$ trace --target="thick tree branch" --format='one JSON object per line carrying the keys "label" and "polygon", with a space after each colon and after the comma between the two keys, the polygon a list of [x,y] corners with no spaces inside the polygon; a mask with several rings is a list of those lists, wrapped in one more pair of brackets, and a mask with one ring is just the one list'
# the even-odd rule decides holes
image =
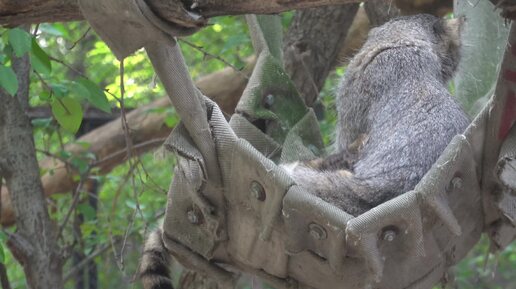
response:
{"label": "thick tree branch", "polygon": [[[78,20],[84,20],[79,8],[77,0],[0,0],[0,25],[15,25],[46,22],[60,22]],[[199,0],[195,1],[182,1],[185,2],[193,2],[191,7],[184,8],[199,13],[204,17],[209,18],[214,16],[244,14],[260,14],[277,13],[289,10],[357,2],[362,2],[358,0],[241,0]],[[176,3],[171,0],[146,0],[147,4],[157,12],[159,16],[167,20],[171,21],[178,17],[178,8],[172,4]]]}
{"label": "thick tree branch", "polygon": [[14,26],[22,24],[50,22],[61,22],[77,20],[84,20],[78,6],[77,0],[26,0],[22,1],[18,0],[0,0],[0,25],[7,25]]}
{"label": "thick tree branch", "polygon": [[[311,8],[333,5],[364,2],[357,0],[197,0],[193,1],[195,9],[201,12],[204,17],[210,17],[226,15],[247,14],[265,14],[278,13],[293,10]],[[158,2],[165,3],[163,1],[155,0],[153,2],[160,3]]]}

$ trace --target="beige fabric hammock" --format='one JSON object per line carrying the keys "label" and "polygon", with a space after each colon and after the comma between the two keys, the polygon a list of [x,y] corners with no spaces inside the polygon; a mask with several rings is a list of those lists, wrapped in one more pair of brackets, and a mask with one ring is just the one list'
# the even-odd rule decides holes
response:
{"label": "beige fabric hammock", "polygon": [[[319,199],[295,184],[276,163],[319,156],[323,150],[316,118],[312,110],[304,105],[281,65],[281,36],[278,32],[279,20],[274,16],[247,16],[258,61],[234,115],[228,122],[216,104],[205,97],[195,88],[173,37],[191,33],[195,30],[164,22],[152,14],[143,0],[79,0],[80,7],[91,25],[120,59],[141,47],[145,48],[182,121],[165,142],[165,147],[179,155],[173,181],[170,188],[164,226],[163,240],[170,253],[185,266],[211,276],[226,288],[232,288],[236,279],[235,270],[257,275],[276,288],[335,288],[428,289],[441,280],[449,267],[460,261],[478,240],[482,232],[487,231],[496,248],[502,248],[515,238],[516,199],[511,193],[515,184],[516,127],[512,127],[516,113],[516,102],[513,79],[500,77],[494,97],[463,134],[456,136],[416,188],[357,217],[352,216]],[[516,56],[508,48],[501,72],[516,68]],[[516,47],[516,28],[511,28],[509,43]],[[265,133],[254,125],[265,122],[269,124]]]}

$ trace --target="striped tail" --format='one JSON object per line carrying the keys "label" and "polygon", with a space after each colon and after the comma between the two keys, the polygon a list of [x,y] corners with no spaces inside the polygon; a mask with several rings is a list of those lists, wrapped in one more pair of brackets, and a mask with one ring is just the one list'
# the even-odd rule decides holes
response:
{"label": "striped tail", "polygon": [[141,263],[139,274],[139,278],[143,284],[144,289],[173,289],[172,281],[170,278],[170,271],[169,267],[171,258],[163,242],[161,229],[158,229],[149,235],[145,243]]}

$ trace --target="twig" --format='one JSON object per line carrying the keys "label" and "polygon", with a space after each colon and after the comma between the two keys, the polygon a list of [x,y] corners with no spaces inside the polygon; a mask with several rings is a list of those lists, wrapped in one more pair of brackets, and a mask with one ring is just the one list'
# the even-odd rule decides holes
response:
{"label": "twig", "polygon": [[123,271],[123,257],[118,258],[112,231],[112,222],[111,224],[112,215],[114,214],[119,197],[121,193],[122,189],[127,182],[127,181],[132,175],[135,169],[135,166],[131,165],[126,175],[125,175],[121,186],[119,186],[114,196],[110,212],[110,214],[108,217],[108,225],[109,227],[108,234],[110,238],[110,243],[117,265],[119,268],[122,273]]}
{"label": "twig", "polygon": [[89,255],[87,256],[77,264],[68,272],[66,274],[63,279],[65,282],[69,280],[71,278],[80,270],[90,261],[110,248],[110,244],[105,244],[100,248],[99,248]]}
{"label": "twig", "polygon": [[77,44],[85,38],[91,29],[91,25],[83,34],[80,38],[75,41],[68,49],[68,50],[72,50]]}
{"label": "twig", "polygon": [[[127,156],[131,168],[136,168],[137,163],[132,162],[133,152],[133,145],[132,140],[130,134],[130,129],[127,121],[126,114],[124,99],[125,94],[124,77],[124,63],[123,59],[120,63],[120,99],[121,117],[122,125],[126,142]],[[120,263],[122,271],[124,267],[124,260],[123,258],[129,232],[134,223],[135,217],[138,212],[143,220],[143,216],[138,199],[138,194],[136,190],[136,184],[134,174],[131,174],[130,177],[133,190],[136,207],[133,213],[129,222],[129,225],[124,235],[124,238],[120,252]]]}
{"label": "twig", "polygon": [[78,70],[72,66],[66,63],[62,60],[49,55],[49,59],[60,64],[64,66],[78,75],[79,75],[87,79],[89,79],[84,73]]}
{"label": "twig", "polygon": [[[149,179],[153,186],[163,193],[165,193],[165,195],[168,191],[160,186],[159,185],[152,177],[148,172],[142,162],[140,165],[142,169],[145,174],[146,178]],[[140,177],[140,181],[141,181],[143,185],[147,185],[145,181]]]}
{"label": "twig", "polygon": [[36,37],[37,35],[38,29],[39,31],[39,26],[40,24],[39,23],[37,24],[36,25],[32,34],[33,34],[33,37]]}
{"label": "twig", "polygon": [[35,151],[43,154],[48,157],[56,159],[64,163],[71,168],[76,170],[76,168],[74,166],[74,165],[64,158],[50,152],[45,150],[39,149],[36,148]]}
{"label": "twig", "polygon": [[207,51],[202,47],[195,44],[184,39],[179,39],[180,42],[182,42],[195,49],[202,53],[203,53],[204,57],[208,56],[217,60],[218,60],[228,66],[235,70],[238,73],[242,75],[245,79],[249,79],[249,77],[244,73],[242,71],[243,68],[238,68],[221,57],[213,54]]}
{"label": "twig", "polygon": [[75,209],[78,204],[80,198],[80,192],[84,183],[84,180],[85,176],[89,173],[89,169],[87,173],[83,175],[82,174],[79,183],[76,188],[73,199],[72,204],[67,213],[63,222],[60,227],[58,235],[58,239],[62,237],[62,234],[65,227],[72,213]]}
{"label": "twig", "polygon": [[[93,167],[99,167],[103,165],[105,163],[118,158],[123,154],[127,154],[126,150],[128,149],[126,148],[117,151],[111,154],[110,154],[102,159],[95,162],[90,165]],[[148,141],[140,143],[136,145],[133,145],[133,149],[136,151],[140,149],[144,149],[148,147],[152,147],[157,146],[163,143],[166,139],[167,138],[159,138],[155,139],[152,139]]]}
{"label": "twig", "polygon": [[[49,59],[60,64],[64,66],[78,75],[88,80],[93,82],[86,74],[78,70],[69,64],[68,64],[62,60],[54,57],[53,56],[49,56]],[[103,91],[114,97],[117,101],[120,101],[120,99],[115,95],[108,90],[109,89],[104,88]],[[50,87],[47,88],[51,89]]]}
{"label": "twig", "polygon": [[[87,256],[67,273],[66,274],[63,279],[65,282],[69,280],[71,278],[80,270],[85,266],[87,265],[89,261],[93,260],[93,259],[106,251],[112,246],[111,243],[109,244],[105,244],[101,247],[97,249],[89,255]],[[156,220],[163,216],[165,212],[164,211],[160,211],[153,216],[153,220]],[[141,229],[141,227],[135,227],[133,232],[135,232]],[[121,241],[119,240],[113,240],[113,245]],[[145,231],[147,227],[145,224],[144,229]]]}

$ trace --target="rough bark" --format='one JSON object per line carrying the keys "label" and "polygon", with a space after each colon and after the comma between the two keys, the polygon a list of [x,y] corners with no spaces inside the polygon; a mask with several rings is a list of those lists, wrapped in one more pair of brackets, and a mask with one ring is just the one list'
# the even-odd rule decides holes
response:
{"label": "rough bark", "polygon": [[[13,26],[23,24],[49,22],[58,22],[78,20],[83,20],[83,17],[79,9],[78,0],[0,0],[0,25],[9,25]],[[276,0],[255,0],[251,1],[247,0],[198,0],[192,10],[199,13],[206,18],[223,15],[248,14],[258,14],[277,13],[289,10],[323,6],[356,2],[361,2],[357,0],[298,0],[294,1]],[[159,13],[160,16],[167,20],[173,21],[182,16],[177,6],[173,5],[175,1],[167,0],[146,0],[149,6]],[[193,1],[182,1],[185,2],[195,2]],[[204,22],[200,19],[199,23]]]}
{"label": "rough bark", "polygon": [[387,22],[391,19],[400,15],[401,15],[401,11],[391,2],[387,2],[383,0],[372,0],[364,4],[365,11],[372,27],[376,27],[381,25]]}
{"label": "rough bark", "polygon": [[370,28],[370,22],[363,6],[361,6],[358,10],[345,39],[344,44],[334,64],[334,66],[347,63],[362,46],[366,39]]}
{"label": "rough bark", "polygon": [[246,0],[196,0],[196,9],[200,11],[203,16],[207,17],[211,17],[224,15],[247,14],[266,14],[277,13],[291,10],[311,8],[333,5],[363,2],[358,0],[256,0],[252,1]]}
{"label": "rough bark", "polygon": [[344,40],[356,14],[359,5],[354,3],[350,4],[309,9],[296,12],[285,38],[284,47],[284,63],[286,71],[290,76],[305,101],[306,105],[311,107],[316,100],[327,76],[331,70],[338,54],[342,47]]}
{"label": "rough bark", "polygon": [[[427,13],[440,16],[444,16],[448,13],[453,12],[453,0],[394,0],[395,5],[398,7],[403,15],[409,15],[421,13]],[[387,2],[392,2],[391,0]]]}
{"label": "rough bark", "polygon": [[[125,138],[120,118],[118,118],[80,137],[77,142],[84,142],[92,144],[87,150],[84,146],[73,144],[66,145],[64,149],[77,156],[89,151],[95,155],[98,161],[96,166],[100,169],[100,173],[106,173],[116,166],[124,162],[126,156],[125,147],[126,149]],[[170,133],[171,129],[165,125],[166,113],[151,112],[157,108],[166,108],[171,106],[168,98],[161,98],[147,105],[134,110],[127,114],[128,125],[131,129],[131,137],[135,150],[135,154],[143,153],[161,145],[163,139]],[[200,90],[217,102],[225,112],[232,113],[247,82],[247,77],[254,66],[252,62],[243,72],[237,72],[230,67],[199,79],[196,83]],[[41,178],[42,185],[46,196],[58,193],[64,193],[73,190],[77,183],[73,178],[74,172],[70,172],[62,161],[49,157],[40,162],[40,167],[47,172]],[[14,224],[15,216],[7,188],[1,187],[1,196],[0,223],[5,226]],[[232,85],[220,85],[220,83],[227,83]]]}
{"label": "rough bark", "polygon": [[36,157],[32,128],[29,119],[24,111],[28,106],[28,79],[30,68],[28,56],[26,55],[20,59],[13,59],[13,67],[16,73],[20,87],[16,96],[11,96],[0,88],[0,141],[0,165],[2,173],[12,197],[12,210],[16,217],[17,232],[11,236],[8,244],[15,257],[23,267],[25,274],[28,288],[62,288],[62,257],[57,242],[57,234],[53,224],[50,219],[47,208],[39,173],[39,169]]}
{"label": "rough bark", "polygon": [[0,25],[7,25],[14,26],[22,24],[49,22],[60,22],[78,20],[84,20],[79,9],[77,0],[0,0]]}

